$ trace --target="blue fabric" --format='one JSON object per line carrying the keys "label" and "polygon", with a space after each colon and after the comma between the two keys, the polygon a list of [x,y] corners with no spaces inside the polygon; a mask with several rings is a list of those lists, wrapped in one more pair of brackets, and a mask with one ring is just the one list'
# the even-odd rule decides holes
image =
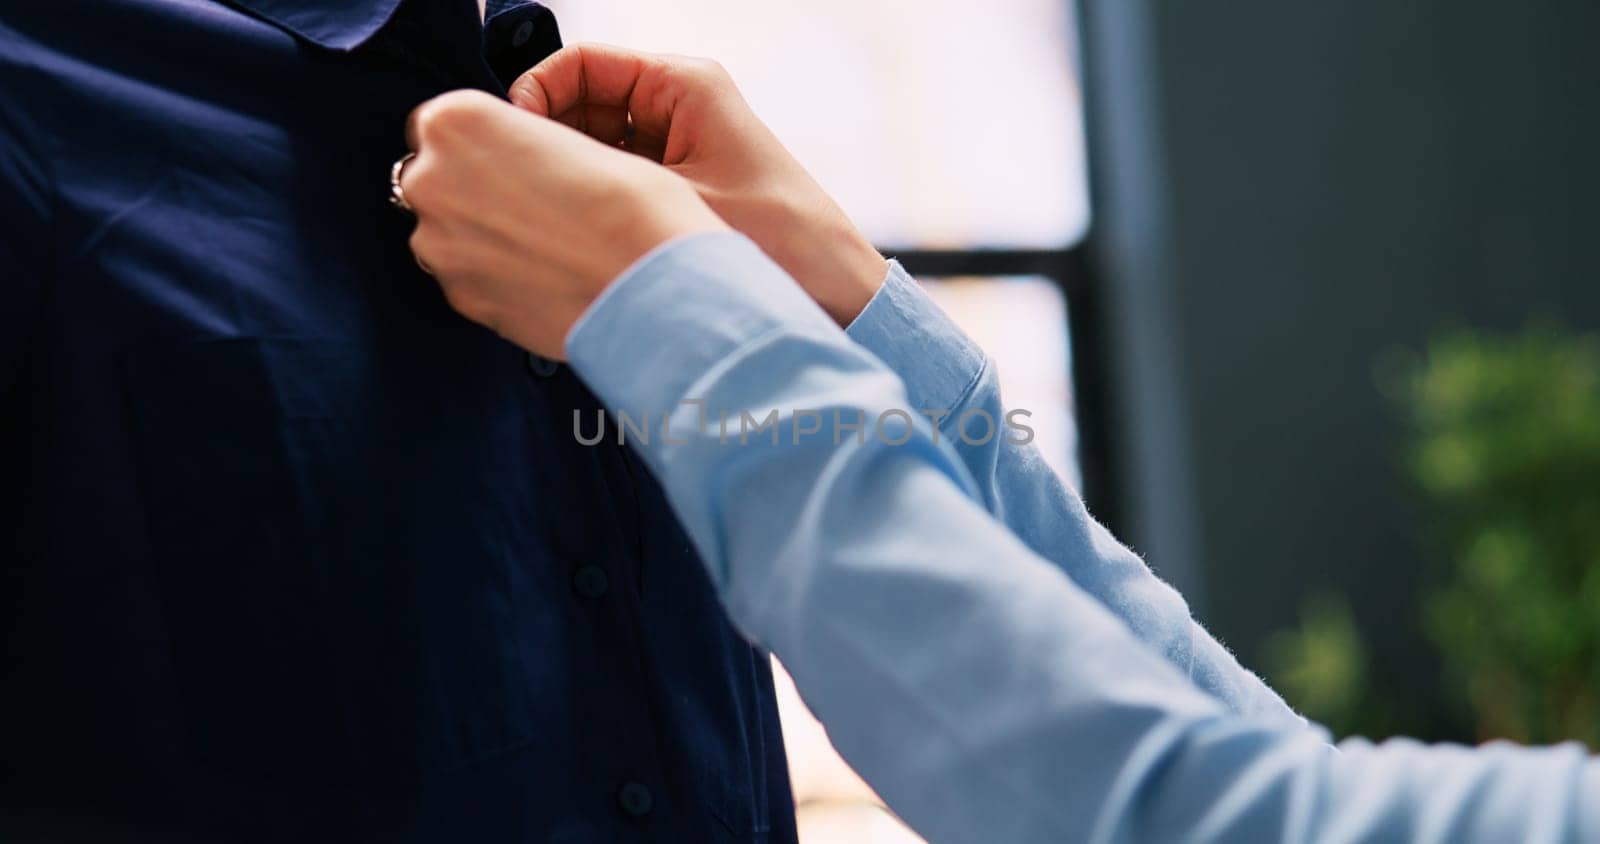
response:
{"label": "blue fabric", "polygon": [[980,502],[1035,553],[1060,567],[1078,586],[1101,603],[1198,686],[1237,713],[1257,716],[1297,727],[1306,723],[1192,618],[1185,600],[1088,514],[1081,498],[1045,461],[1025,435],[983,437],[985,420],[1005,420],[997,372],[989,359],[894,261],[884,285],[847,330],[849,336],[881,359],[903,379],[911,407],[938,412],[928,416],[940,441],[948,442],[978,487]]}
{"label": "blue fabric", "polygon": [[[96,0],[71,4],[24,0],[0,9],[0,711],[0,840],[117,840],[123,830],[157,841],[793,841],[793,814],[767,658],[735,632],[658,487],[626,447],[577,443],[572,418],[599,406],[570,370],[538,361],[452,312],[406,248],[412,223],[386,206],[389,164],[403,152],[402,121],[416,103],[456,86],[496,91],[555,46],[553,22],[541,7],[500,5],[485,29],[471,0],[343,3]],[[97,833],[63,834],[66,824],[90,824]]]}
{"label": "blue fabric", "polygon": [[[1376,746],[1354,739],[1334,748],[1216,650],[1196,646],[1205,637],[1161,590],[1137,585],[1150,576],[1090,524],[1082,506],[1033,504],[1003,522],[986,510],[1026,496],[1056,499],[1065,492],[1028,490],[1029,472],[999,467],[980,479],[919,411],[917,400],[962,402],[967,388],[947,392],[980,358],[951,340],[896,333],[896,321],[926,308],[902,277],[875,304],[901,313],[872,316],[855,333],[902,363],[909,380],[838,329],[754,244],[736,235],[715,233],[672,242],[632,267],[601,296],[566,338],[572,364],[616,413],[656,411],[654,435],[634,439],[682,518],[736,624],[779,655],[841,752],[901,816],[933,841],[1312,841],[1547,842],[1600,840],[1600,764],[1576,744],[1550,748],[1424,746],[1401,739]],[[1084,589],[1075,576],[1107,566],[1123,570],[1138,610],[1112,608],[1123,587]],[[633,364],[646,356],[657,364],[647,372]]]}

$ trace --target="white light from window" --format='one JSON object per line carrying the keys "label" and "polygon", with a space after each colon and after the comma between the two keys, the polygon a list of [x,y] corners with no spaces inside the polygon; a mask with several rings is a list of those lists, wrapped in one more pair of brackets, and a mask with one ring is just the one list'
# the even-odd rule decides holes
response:
{"label": "white light from window", "polygon": [[1079,94],[1072,57],[1074,30],[1070,3],[1060,0],[1016,0],[987,4],[941,0],[813,0],[802,3],[753,2],[749,0],[547,0],[568,42],[600,41],[630,48],[710,57],[726,65],[759,114],[875,243],[900,247],[955,248],[978,246],[1055,248],[1070,245],[1083,235],[1089,220]]}

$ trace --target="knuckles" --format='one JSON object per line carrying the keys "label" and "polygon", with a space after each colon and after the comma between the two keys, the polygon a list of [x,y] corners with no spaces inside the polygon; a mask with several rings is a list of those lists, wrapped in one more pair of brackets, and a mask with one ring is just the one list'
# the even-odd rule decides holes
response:
{"label": "knuckles", "polygon": [[405,165],[402,175],[402,186],[408,201],[421,214],[447,213],[458,205],[451,186],[461,180],[462,151],[479,148],[495,132],[497,116],[495,110],[506,106],[489,94],[474,90],[459,90],[440,95],[417,106],[408,117],[406,132],[409,146],[416,152],[415,157]]}
{"label": "knuckles", "polygon": [[402,188],[408,203],[421,212],[431,210],[437,173],[433,156],[426,154],[419,154],[405,165],[402,175]]}
{"label": "knuckles", "polygon": [[421,224],[411,234],[411,252],[432,270],[436,278],[457,278],[472,269],[466,258],[468,253],[451,238],[426,224]]}
{"label": "knuckles", "polygon": [[664,77],[666,83],[658,88],[655,95],[669,101],[680,97],[707,98],[721,101],[731,96],[737,98],[737,87],[732,76],[722,64],[712,59],[679,55],[663,56],[663,61],[667,71]]}
{"label": "knuckles", "polygon": [[418,224],[410,238],[410,247],[414,255],[421,260],[436,277],[442,280],[461,277],[472,269],[468,251],[463,249],[449,236],[436,226],[423,221]]}
{"label": "knuckles", "polygon": [[444,282],[439,286],[449,306],[455,311],[472,322],[492,326],[496,324],[497,310],[491,301],[477,292],[473,286],[464,284]]}
{"label": "knuckles", "polygon": [[409,247],[413,254],[419,262],[427,271],[436,273],[438,269],[437,262],[437,250],[431,230],[419,224],[413,231],[409,239]]}
{"label": "knuckles", "polygon": [[480,283],[475,282],[476,273],[469,256],[471,252],[463,248],[437,225],[420,222],[409,238],[410,248],[419,261],[434,278],[450,308],[471,321],[492,327],[498,318],[498,308]]}
{"label": "knuckles", "polygon": [[418,212],[417,223],[408,240],[411,251],[435,278],[449,306],[468,320],[493,327],[499,313],[495,304],[475,280],[478,276],[475,259],[479,251],[462,242],[453,221],[467,209],[460,194],[459,150],[480,144],[495,117],[494,110],[504,104],[484,92],[464,90],[446,93],[420,104],[410,115],[407,128],[409,140],[418,154],[403,171],[403,188],[408,201]]}
{"label": "knuckles", "polygon": [[493,110],[501,105],[497,99],[482,91],[464,89],[447,92],[428,100],[414,109],[410,117],[411,135],[419,151],[431,145],[450,146],[463,141],[467,141],[484,128],[493,115]]}
{"label": "knuckles", "polygon": [[712,59],[700,57],[681,57],[678,61],[679,66],[684,73],[691,78],[703,84],[713,87],[722,87],[731,83],[732,76],[721,63]]}

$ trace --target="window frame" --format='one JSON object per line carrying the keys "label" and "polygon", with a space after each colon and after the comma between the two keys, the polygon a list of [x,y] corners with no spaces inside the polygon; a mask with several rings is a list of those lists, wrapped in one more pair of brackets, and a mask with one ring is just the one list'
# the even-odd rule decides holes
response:
{"label": "window frame", "polygon": [[1060,289],[1066,303],[1073,421],[1077,431],[1077,462],[1083,485],[1082,494],[1101,521],[1111,526],[1117,523],[1118,490],[1114,488],[1110,463],[1109,396],[1110,358],[1101,300],[1092,268],[1090,236],[1088,232],[1075,243],[1059,248],[995,248],[927,249],[879,246],[880,252],[897,260],[915,278],[1016,276],[1020,275],[1046,277]]}

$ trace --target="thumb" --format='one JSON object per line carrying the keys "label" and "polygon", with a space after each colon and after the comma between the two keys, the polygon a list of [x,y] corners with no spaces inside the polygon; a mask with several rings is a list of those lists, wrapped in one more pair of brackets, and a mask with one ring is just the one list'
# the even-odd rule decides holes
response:
{"label": "thumb", "polygon": [[602,44],[582,43],[566,47],[550,55],[519,77],[510,88],[509,96],[515,104],[544,116],[559,117],[572,108],[592,105],[627,108],[641,76],[650,64],[660,60],[648,54]]}
{"label": "thumb", "polygon": [[520,108],[542,117],[551,117],[548,94],[529,71],[518,78],[508,91],[509,100]]}

